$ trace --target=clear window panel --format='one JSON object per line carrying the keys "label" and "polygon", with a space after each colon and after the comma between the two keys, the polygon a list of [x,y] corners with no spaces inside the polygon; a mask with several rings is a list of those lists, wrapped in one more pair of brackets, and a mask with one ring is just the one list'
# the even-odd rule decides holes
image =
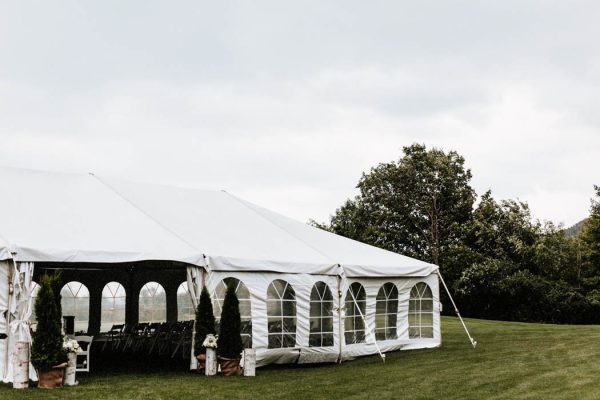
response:
{"label": "clear window panel", "polygon": [[75,326],[74,328],[76,332],[87,332],[89,320],[89,292],[86,286],[80,282],[72,281],[65,284],[61,290],[61,296],[62,316],[75,316]]}
{"label": "clear window panel", "polygon": [[413,339],[420,338],[433,338],[433,297],[431,289],[428,285],[423,282],[418,282],[411,290],[409,304],[409,337]]}
{"label": "clear window panel", "polygon": [[102,292],[101,307],[101,332],[107,332],[113,325],[124,324],[125,322],[126,293],[124,288],[119,282],[110,282],[105,285]]}
{"label": "clear window panel", "polygon": [[[287,282],[282,280],[273,280],[267,290],[267,307],[268,327],[270,336],[268,348],[289,347],[295,347],[296,319],[296,309],[295,292],[291,285]],[[279,340],[273,339],[280,336]]]}
{"label": "clear window panel", "polygon": [[157,323],[166,322],[166,294],[164,288],[157,282],[148,282],[141,288],[139,296],[139,322],[150,323]]}
{"label": "clear window panel", "polygon": [[195,312],[188,286],[187,281],[181,283],[177,290],[177,301],[178,321],[187,321],[195,319]]}

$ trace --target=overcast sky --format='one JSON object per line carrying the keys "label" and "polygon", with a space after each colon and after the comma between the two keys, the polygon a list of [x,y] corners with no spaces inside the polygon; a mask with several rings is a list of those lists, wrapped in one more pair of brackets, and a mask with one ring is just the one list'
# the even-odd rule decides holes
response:
{"label": "overcast sky", "polygon": [[402,147],[415,142],[462,153],[473,173],[473,185],[479,195],[490,188],[497,198],[517,198],[527,201],[536,217],[570,225],[587,216],[594,184],[600,184],[600,2],[558,1],[324,1],[86,1],[0,1],[0,165],[113,175],[129,179],[224,190],[301,220],[325,220],[346,198],[355,194],[360,173],[381,162],[399,159]]}

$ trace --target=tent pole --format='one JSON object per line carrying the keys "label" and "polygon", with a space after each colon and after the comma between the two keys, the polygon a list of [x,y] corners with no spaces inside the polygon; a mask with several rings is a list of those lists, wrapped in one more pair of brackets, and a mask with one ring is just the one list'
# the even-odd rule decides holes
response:
{"label": "tent pole", "polygon": [[337,287],[338,301],[338,338],[339,346],[338,344],[339,350],[338,363],[342,364],[342,358],[343,351],[342,342],[344,335],[342,323],[342,292],[341,287],[342,277],[338,275],[336,278]]}
{"label": "tent pole", "polygon": [[383,363],[385,363],[385,354],[382,353],[380,348],[377,342],[375,334],[368,324],[360,308],[357,303],[357,301],[350,287],[348,288],[349,292],[351,295],[354,303],[365,325],[365,329],[371,334],[373,338],[373,342],[379,354],[382,359]]}
{"label": "tent pole", "polygon": [[9,362],[9,341],[12,340],[10,333],[11,314],[10,310],[12,301],[12,286],[13,266],[7,261],[1,262],[6,266],[7,270],[7,277],[8,283],[7,287],[8,295],[6,319],[6,324],[7,336],[4,343],[5,349],[4,355],[5,355],[3,376],[1,377],[3,382],[5,380],[8,374]]}
{"label": "tent pole", "polygon": [[440,279],[449,297],[454,308],[454,310],[458,317],[474,349],[476,348],[477,343],[474,339],[470,334],[462,318],[458,309],[448,288],[439,270],[439,268],[436,272]]}

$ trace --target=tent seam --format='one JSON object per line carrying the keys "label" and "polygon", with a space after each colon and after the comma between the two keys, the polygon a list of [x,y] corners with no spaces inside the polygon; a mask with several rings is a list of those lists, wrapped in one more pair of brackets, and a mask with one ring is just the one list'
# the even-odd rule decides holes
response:
{"label": "tent seam", "polygon": [[340,264],[331,257],[297,236],[290,232],[280,225],[274,222],[267,218],[263,215],[240,199],[224,190],[223,192],[231,197],[248,209],[255,213],[257,215],[264,220],[278,228],[282,231],[296,240],[300,241],[302,243],[328,259],[336,265]]}
{"label": "tent seam", "polygon": [[113,192],[122,199],[128,203],[155,223],[168,232],[189,246],[194,250],[201,252],[203,257],[206,257],[203,251],[199,249],[193,244],[188,241],[184,238],[163,224],[147,212],[141,208],[103,180],[99,177],[94,174],[95,173],[90,173],[90,175]]}

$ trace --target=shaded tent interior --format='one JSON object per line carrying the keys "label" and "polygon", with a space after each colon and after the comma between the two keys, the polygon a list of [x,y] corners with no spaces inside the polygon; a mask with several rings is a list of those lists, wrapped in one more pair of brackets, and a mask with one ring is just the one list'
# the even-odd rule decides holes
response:
{"label": "shaded tent interior", "polygon": [[[141,262],[109,264],[87,263],[37,263],[33,281],[38,282],[41,275],[59,273],[60,279],[62,314],[75,317],[74,334],[95,336],[91,350],[91,371],[114,370],[116,365],[129,370],[136,368],[146,370],[165,367],[183,369],[188,368],[191,342],[191,331],[189,321],[194,320],[194,309],[187,285],[185,264],[165,261],[145,261]],[[35,283],[32,297],[36,298],[37,288]],[[35,330],[35,313],[31,317]]]}

